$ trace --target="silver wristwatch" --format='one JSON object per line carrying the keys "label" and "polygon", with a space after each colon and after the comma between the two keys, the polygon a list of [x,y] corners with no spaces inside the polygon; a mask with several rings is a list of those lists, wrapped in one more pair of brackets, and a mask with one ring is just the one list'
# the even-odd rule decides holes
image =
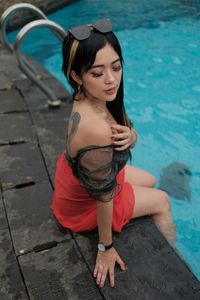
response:
{"label": "silver wristwatch", "polygon": [[102,243],[98,243],[97,247],[99,251],[104,252],[109,249],[113,247],[113,242],[109,245],[105,245]]}

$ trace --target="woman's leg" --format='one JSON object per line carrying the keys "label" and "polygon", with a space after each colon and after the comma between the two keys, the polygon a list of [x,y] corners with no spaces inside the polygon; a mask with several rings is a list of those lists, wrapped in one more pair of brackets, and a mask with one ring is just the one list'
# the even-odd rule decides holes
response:
{"label": "woman's leg", "polygon": [[156,183],[156,178],[149,173],[141,169],[139,169],[129,165],[126,165],[125,168],[125,181],[128,182],[133,185],[148,187],[153,187]]}
{"label": "woman's leg", "polygon": [[175,226],[173,222],[170,210],[170,205],[168,195],[163,191],[151,188],[139,186],[134,186],[135,202],[134,212],[132,218],[135,218],[147,215],[152,215],[153,220],[155,224],[171,245],[175,240]]}

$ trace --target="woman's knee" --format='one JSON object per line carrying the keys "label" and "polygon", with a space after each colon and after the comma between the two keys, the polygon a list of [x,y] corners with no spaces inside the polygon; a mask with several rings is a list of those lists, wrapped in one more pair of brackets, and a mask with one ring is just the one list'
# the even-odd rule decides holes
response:
{"label": "woman's knee", "polygon": [[155,177],[153,175],[149,174],[149,178],[148,183],[149,183],[149,187],[154,187],[156,185],[157,181]]}
{"label": "woman's knee", "polygon": [[146,172],[145,176],[146,175],[145,177],[144,175],[144,181],[143,186],[145,187],[152,188],[156,185],[157,181],[155,177],[151,174]]}
{"label": "woman's knee", "polygon": [[155,177],[153,175],[146,171],[132,166],[126,165],[125,170],[125,181],[126,181],[130,183],[134,186],[134,185],[146,187],[151,188],[155,186],[157,181]]}
{"label": "woman's knee", "polygon": [[165,191],[161,191],[160,189],[161,199],[160,213],[165,213],[163,214],[170,213],[171,210],[169,197],[167,193]]}

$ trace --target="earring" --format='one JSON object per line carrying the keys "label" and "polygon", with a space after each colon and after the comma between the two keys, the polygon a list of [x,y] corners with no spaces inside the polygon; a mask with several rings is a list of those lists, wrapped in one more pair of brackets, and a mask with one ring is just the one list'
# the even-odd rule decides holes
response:
{"label": "earring", "polygon": [[74,98],[76,100],[80,100],[80,96],[82,91],[81,90],[81,85],[78,84],[77,91]]}

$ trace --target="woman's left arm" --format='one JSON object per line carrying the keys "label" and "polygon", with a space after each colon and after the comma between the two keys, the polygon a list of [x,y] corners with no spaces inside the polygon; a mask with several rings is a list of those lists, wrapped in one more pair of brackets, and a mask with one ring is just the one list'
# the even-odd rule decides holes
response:
{"label": "woman's left arm", "polygon": [[112,141],[115,146],[116,146],[115,150],[122,151],[128,148],[132,148],[136,145],[137,139],[137,134],[134,128],[129,128],[129,127],[117,124],[112,124],[111,127],[113,133],[112,136]]}

